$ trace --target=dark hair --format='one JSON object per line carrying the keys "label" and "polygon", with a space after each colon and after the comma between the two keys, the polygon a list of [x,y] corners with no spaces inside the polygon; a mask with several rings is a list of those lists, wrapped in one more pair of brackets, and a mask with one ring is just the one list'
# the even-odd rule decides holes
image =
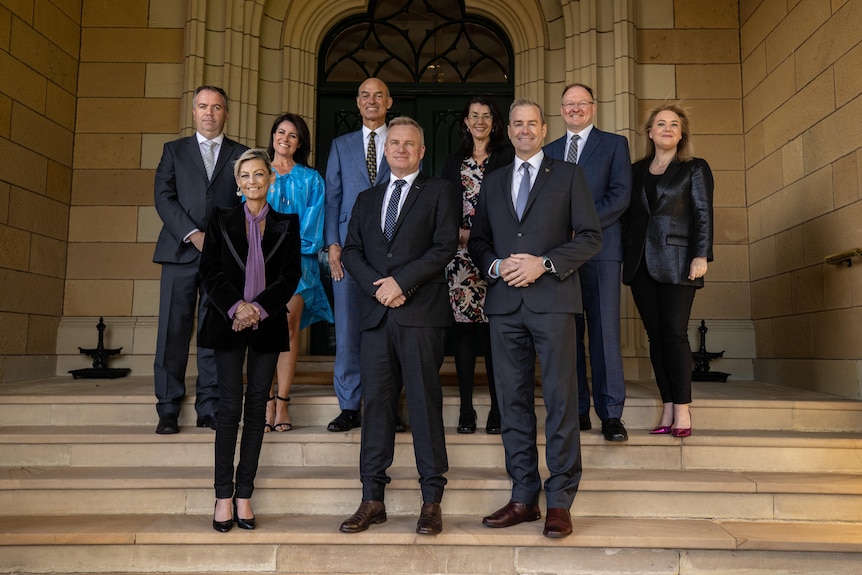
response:
{"label": "dark hair", "polygon": [[234,163],[234,173],[235,179],[238,179],[241,167],[245,162],[253,160],[261,160],[264,164],[268,172],[272,172],[272,164],[269,156],[266,151],[261,148],[252,148],[245,151]]}
{"label": "dark hair", "polygon": [[195,103],[198,94],[203,91],[212,91],[217,93],[221,95],[224,101],[224,106],[226,111],[229,111],[228,97],[225,91],[221,88],[217,86],[211,85],[201,85],[195,89],[194,94],[193,100],[193,104]]}
{"label": "dark hair", "polygon": [[595,98],[591,87],[582,83],[577,82],[571,83],[566,85],[562,91],[561,98],[571,89],[574,88],[579,87],[587,91],[589,95],[591,100],[595,100]]}
{"label": "dark hair", "polygon": [[461,140],[458,152],[460,156],[465,157],[472,156],[474,149],[474,145],[473,138],[466,126],[465,120],[468,116],[471,105],[475,104],[487,106],[489,108],[492,118],[492,127],[487,152],[490,154],[507,145],[508,140],[504,129],[505,123],[497,105],[491,97],[482,95],[478,95],[470,98],[466,103],[460,116],[458,127]]}
{"label": "dark hair", "polygon": [[682,106],[676,103],[671,103],[658,106],[650,110],[642,129],[646,139],[646,153],[644,158],[653,158],[655,155],[655,144],[648,134],[654,123],[657,114],[663,111],[671,111],[678,115],[680,119],[681,138],[677,145],[676,158],[679,161],[685,161],[690,160],[693,156],[693,150],[691,142],[690,125],[688,114]]}
{"label": "dark hair", "polygon": [[306,167],[310,167],[308,161],[311,146],[310,133],[308,126],[301,116],[288,112],[281,115],[276,118],[272,125],[267,151],[271,159],[274,159],[274,136],[280,124],[286,121],[292,123],[295,127],[299,140],[299,144],[294,154],[293,158],[296,163]]}

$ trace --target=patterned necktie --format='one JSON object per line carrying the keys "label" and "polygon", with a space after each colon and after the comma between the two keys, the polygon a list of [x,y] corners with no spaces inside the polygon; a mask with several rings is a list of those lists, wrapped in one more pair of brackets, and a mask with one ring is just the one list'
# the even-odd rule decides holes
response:
{"label": "patterned necktie", "polygon": [[524,162],[520,168],[523,173],[520,184],[518,194],[516,200],[516,212],[519,220],[522,218],[530,191],[531,184],[530,181],[530,165],[528,162]]}
{"label": "patterned necktie", "polygon": [[204,148],[203,160],[208,179],[211,180],[214,169],[215,163],[214,151],[215,141],[207,140],[203,142]]}
{"label": "patterned necktie", "polygon": [[376,145],[375,140],[376,132],[372,131],[370,134],[367,149],[366,163],[369,177],[370,184],[374,185],[377,174],[377,164]]}
{"label": "patterned necktie", "polygon": [[395,188],[388,203],[385,217],[384,232],[387,242],[391,242],[398,217],[398,208],[401,196],[402,188],[406,183],[406,181],[400,179],[395,181]]}
{"label": "patterned necktie", "polygon": [[566,158],[566,162],[577,163],[578,145],[579,135],[574,135],[571,139],[571,141]]}

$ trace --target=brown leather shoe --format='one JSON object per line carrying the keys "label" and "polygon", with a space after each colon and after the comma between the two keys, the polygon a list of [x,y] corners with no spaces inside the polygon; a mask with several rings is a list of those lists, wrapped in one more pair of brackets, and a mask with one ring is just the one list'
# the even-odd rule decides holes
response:
{"label": "brown leather shoe", "polygon": [[541,513],[538,505],[528,505],[514,501],[510,501],[507,505],[486,517],[482,521],[485,526],[495,528],[503,528],[512,526],[524,522],[535,521],[541,518]]}
{"label": "brown leather shoe", "polygon": [[429,535],[434,535],[439,534],[442,530],[442,513],[440,503],[432,503],[424,502],[421,508],[420,516],[417,522],[416,532],[420,534]]}
{"label": "brown leather shoe", "polygon": [[548,508],[546,520],[543,535],[550,538],[562,538],[572,534],[572,526],[570,513],[568,509],[558,508]]}
{"label": "brown leather shoe", "polygon": [[346,533],[356,533],[367,530],[371,524],[376,524],[385,523],[387,519],[384,502],[380,501],[368,500],[362,502],[355,513],[341,524],[340,531]]}

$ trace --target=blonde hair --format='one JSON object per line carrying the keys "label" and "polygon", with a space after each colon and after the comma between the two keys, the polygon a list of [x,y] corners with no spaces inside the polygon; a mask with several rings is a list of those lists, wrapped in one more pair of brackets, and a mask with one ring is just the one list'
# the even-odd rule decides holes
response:
{"label": "blonde hair", "polygon": [[690,124],[688,113],[685,108],[677,103],[670,103],[655,107],[649,111],[647,118],[642,128],[642,130],[646,138],[646,153],[644,158],[653,158],[655,155],[655,145],[652,139],[649,138],[649,132],[653,126],[656,116],[663,111],[670,111],[679,116],[680,120],[681,138],[677,145],[676,158],[679,161],[686,161],[692,159],[693,155],[693,148],[691,143]]}
{"label": "blonde hair", "polygon": [[238,179],[241,167],[245,162],[253,160],[261,160],[264,164],[268,172],[272,172],[272,164],[267,150],[260,148],[253,148],[245,151],[234,163],[234,173],[235,179]]}

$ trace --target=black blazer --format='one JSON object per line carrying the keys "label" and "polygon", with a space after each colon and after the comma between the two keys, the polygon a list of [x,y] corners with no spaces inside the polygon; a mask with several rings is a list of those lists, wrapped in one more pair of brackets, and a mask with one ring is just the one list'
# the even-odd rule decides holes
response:
{"label": "black blazer", "polygon": [[295,214],[281,214],[272,209],[268,212],[261,242],[265,265],[266,287],[255,299],[269,316],[258,323],[258,329],[247,328],[239,333],[232,330],[232,320],[226,313],[237,301],[242,300],[245,281],[245,268],[249,246],[246,233],[244,209],[241,205],[231,209],[218,209],[213,215],[207,229],[199,272],[202,285],[209,298],[209,310],[200,329],[199,345],[216,349],[237,347],[246,337],[250,346],[261,352],[278,352],[288,350],[289,344],[286,304],[294,293],[301,277],[300,230],[299,217]]}
{"label": "black blazer", "polygon": [[[461,182],[461,164],[465,157],[459,151],[448,154],[444,161],[441,173],[441,177],[453,183],[458,190],[464,189]],[[512,163],[514,156],[514,148],[510,145],[506,145],[489,155],[485,168],[484,175],[486,176],[493,171],[508,164]]]}
{"label": "black blazer", "polygon": [[[468,247],[471,256],[480,271],[489,283],[485,304],[485,314],[506,314],[515,311],[522,302],[533,312],[581,313],[582,309],[580,282],[573,280],[579,267],[599,252],[602,244],[601,228],[594,204],[582,169],[574,164],[551,159],[545,155],[531,191],[522,219],[518,220],[511,196],[514,165],[520,166],[520,159],[487,175],[484,179]],[[547,273],[539,277],[535,283],[526,288],[515,288],[487,275],[493,260],[505,258],[514,253],[524,253],[550,257],[557,271],[557,275]]]}
{"label": "black blazer", "polygon": [[624,217],[624,246],[623,283],[630,285],[640,264],[645,263],[650,275],[656,282],[701,287],[705,284],[702,277],[692,281],[688,279],[691,261],[696,257],[704,257],[709,261],[713,261],[713,197],[714,183],[711,171],[706,161],[698,158],[683,162],[675,161],[670,164],[657,183],[658,198],[654,207],[650,209],[644,184],[651,158],[646,158],[633,164],[633,182],[631,203]]}
{"label": "black blazer", "polygon": [[236,194],[237,185],[233,173],[234,161],[248,148],[225,137],[214,169],[212,181],[208,181],[196,134],[166,143],[156,172],[154,184],[154,199],[155,207],[163,223],[155,248],[153,261],[157,263],[190,263],[197,260],[199,252],[192,243],[182,241],[194,229],[206,231],[209,219],[215,207],[227,208],[237,205],[239,200]]}
{"label": "black blazer", "polygon": [[[420,173],[412,185],[400,212],[391,244],[387,242],[381,228],[382,204],[389,182],[373,187],[359,194],[350,219],[342,259],[345,266],[364,292],[360,307],[361,318],[360,329],[365,330],[377,327],[388,310],[392,319],[401,325],[419,327],[446,327],[453,321],[449,300],[445,268],[456,252],[461,214],[461,194],[448,182],[442,179],[430,178]],[[403,306],[391,309],[379,303],[374,297],[378,288],[372,282],[391,275],[401,288],[407,300]]]}

